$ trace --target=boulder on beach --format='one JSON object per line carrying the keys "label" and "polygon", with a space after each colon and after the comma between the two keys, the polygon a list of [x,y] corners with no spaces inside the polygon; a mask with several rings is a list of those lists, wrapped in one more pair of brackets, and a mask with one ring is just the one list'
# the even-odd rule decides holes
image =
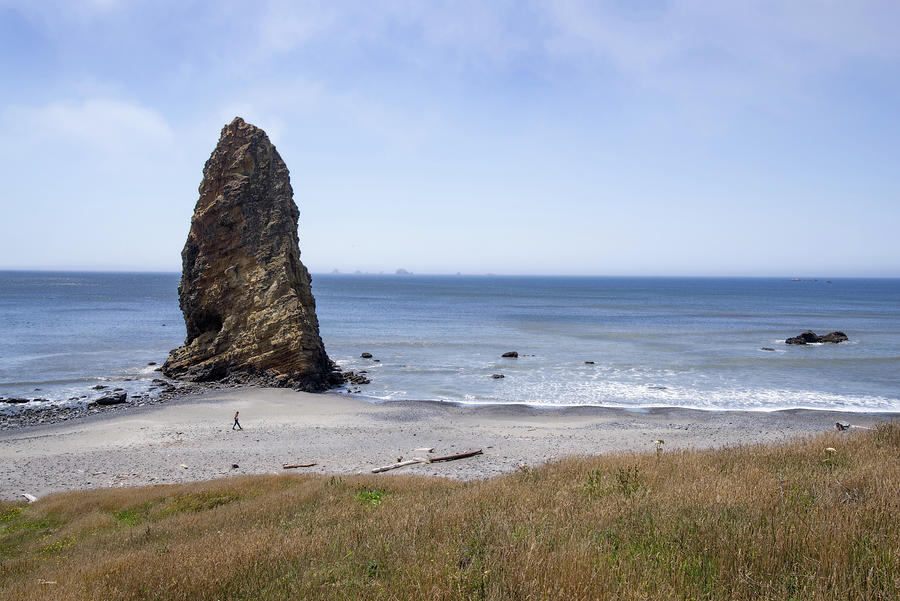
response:
{"label": "boulder on beach", "polygon": [[94,404],[104,406],[114,405],[119,404],[125,403],[127,399],[127,392],[118,392],[116,393],[107,395],[97,399],[92,403]]}
{"label": "boulder on beach", "polygon": [[825,335],[820,336],[809,330],[807,330],[796,336],[786,339],[785,343],[789,345],[803,345],[813,343],[838,343],[849,339],[845,333],[840,331],[835,331]]}
{"label": "boulder on beach", "polygon": [[510,351],[502,354],[501,357],[506,358],[518,358],[519,355],[517,351]]}
{"label": "boulder on beach", "polygon": [[188,335],[183,346],[173,350],[161,369],[166,376],[193,381],[212,381],[230,377],[309,390],[323,390],[341,383],[340,375],[326,353],[320,335],[310,283],[311,277],[301,262],[297,229],[299,212],[294,200],[288,169],[264,131],[237,118],[223,128],[217,145],[205,166],[189,234],[182,253],[182,276],[179,288],[179,299]]}

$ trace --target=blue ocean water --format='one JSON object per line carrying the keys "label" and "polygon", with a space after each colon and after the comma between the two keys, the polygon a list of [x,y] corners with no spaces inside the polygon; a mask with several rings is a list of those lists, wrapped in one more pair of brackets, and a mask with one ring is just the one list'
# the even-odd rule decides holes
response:
{"label": "blue ocean water", "polygon": [[[329,355],[345,369],[366,370],[372,382],[362,387],[362,396],[380,400],[437,399],[470,403],[518,402],[537,405],[676,406],[710,409],[774,410],[794,407],[867,411],[900,411],[900,279],[844,279],[801,281],[786,279],[315,275],[312,279],[322,337]],[[40,273],[0,272],[0,396],[40,396],[57,400],[83,393],[102,378],[137,391],[156,375],[147,362],[163,362],[169,350],[183,342],[184,328],[177,301],[178,274]],[[847,344],[788,347],[782,340],[809,328],[820,333],[841,329],[851,337]],[[519,359],[502,359],[501,353],[518,350]],[[360,358],[361,352],[371,352],[379,362]]]}
{"label": "blue ocean water", "polygon": [[0,397],[44,398],[55,401],[86,395],[88,400],[101,394],[90,386],[123,387],[131,393],[146,392],[153,377],[159,377],[149,362],[162,363],[170,349],[182,343],[186,334],[177,298],[178,274],[79,273],[29,272],[0,272]]}

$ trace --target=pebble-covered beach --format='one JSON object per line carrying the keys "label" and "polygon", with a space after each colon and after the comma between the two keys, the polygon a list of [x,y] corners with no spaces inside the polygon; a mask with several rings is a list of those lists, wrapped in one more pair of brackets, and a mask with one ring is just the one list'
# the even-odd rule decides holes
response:
{"label": "pebble-covered beach", "polygon": [[[330,474],[370,473],[373,468],[416,457],[447,454],[483,449],[482,455],[445,463],[420,463],[389,472],[467,479],[490,477],[573,455],[590,455],[620,451],[653,451],[660,445],[663,453],[682,448],[703,448],[773,442],[834,429],[836,420],[865,428],[897,415],[800,410],[769,412],[715,412],[663,407],[637,411],[595,407],[539,409],[518,405],[470,406],[422,401],[374,403],[335,393],[314,393],[246,387],[192,392],[185,389],[137,406],[112,406],[76,419],[47,423],[59,416],[45,415],[43,423],[0,431],[0,498],[22,500],[24,493],[39,497],[56,491],[202,480],[240,474],[280,473],[284,464],[316,464],[291,471]],[[240,411],[241,430],[232,430],[234,411]]]}

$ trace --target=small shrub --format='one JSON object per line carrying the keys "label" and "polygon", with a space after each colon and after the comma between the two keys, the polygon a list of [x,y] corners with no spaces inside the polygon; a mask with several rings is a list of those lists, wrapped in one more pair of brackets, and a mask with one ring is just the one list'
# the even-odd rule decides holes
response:
{"label": "small shrub", "polygon": [[355,498],[359,501],[372,506],[376,506],[380,505],[385,494],[384,490],[378,489],[364,489],[356,491]]}
{"label": "small shrub", "polygon": [[603,485],[603,475],[601,467],[589,472],[584,488],[586,493],[589,497],[602,497],[605,493]]}
{"label": "small shrub", "polygon": [[616,481],[620,491],[625,498],[631,498],[642,490],[642,484],[640,478],[639,468],[635,465],[627,467],[619,467],[616,473]]}

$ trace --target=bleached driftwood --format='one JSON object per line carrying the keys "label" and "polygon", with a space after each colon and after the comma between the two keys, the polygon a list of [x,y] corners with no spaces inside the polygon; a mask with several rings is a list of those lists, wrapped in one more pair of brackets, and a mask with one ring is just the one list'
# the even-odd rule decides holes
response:
{"label": "bleached driftwood", "polygon": [[283,464],[283,469],[290,469],[303,468],[312,467],[317,465],[317,463],[306,463],[302,464]]}
{"label": "bleached driftwood", "polygon": [[372,469],[372,473],[378,473],[400,468],[410,465],[427,462],[428,461],[424,458],[417,457],[412,459],[398,462],[384,466],[378,467]]}
{"label": "bleached driftwood", "polygon": [[835,422],[835,429],[839,431],[845,431],[851,428],[863,429],[867,430],[871,430],[873,428],[857,425],[853,425],[848,422]]}
{"label": "bleached driftwood", "polygon": [[23,493],[23,495],[29,503],[34,503],[37,499],[35,496],[28,493]]}
{"label": "bleached driftwood", "polygon": [[478,455],[483,453],[482,449],[479,449],[471,451],[450,455],[429,458],[429,463],[448,461],[456,460],[474,456]]}
{"label": "bleached driftwood", "polygon": [[434,451],[434,447],[424,447],[415,449],[414,448],[414,452],[418,452],[433,453]]}

